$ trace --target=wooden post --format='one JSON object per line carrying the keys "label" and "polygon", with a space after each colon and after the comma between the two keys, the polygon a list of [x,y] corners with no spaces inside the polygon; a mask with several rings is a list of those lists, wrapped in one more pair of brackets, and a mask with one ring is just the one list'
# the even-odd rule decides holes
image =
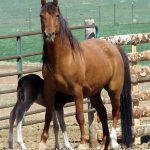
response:
{"label": "wooden post", "polygon": [[[138,92],[137,91],[139,90],[137,82],[135,85],[134,83],[132,87],[132,91]],[[136,45],[132,45],[132,53],[136,53],[137,52]],[[133,68],[136,68],[137,67],[137,63],[135,62],[133,63],[132,64]],[[138,107],[139,106],[139,102],[137,102],[135,103],[134,101],[133,106],[137,106]]]}
{"label": "wooden post", "polygon": [[[93,113],[95,112],[90,112],[88,113],[89,129],[89,140],[90,146],[91,148],[95,148],[96,147],[98,143],[97,142],[97,120],[95,116],[96,114]],[[86,28],[85,33],[85,39],[95,38],[95,32],[96,34],[95,28]],[[95,23],[94,19],[88,19],[86,20],[85,21],[85,25],[91,25],[95,24]],[[88,109],[89,109],[93,108],[91,104],[89,102],[88,104]]]}
{"label": "wooden post", "polygon": [[[85,39],[95,38],[95,32],[96,34],[95,28],[86,28],[85,33]],[[85,25],[91,25],[95,24],[95,23],[94,19],[88,19],[86,20],[85,21]]]}
{"label": "wooden post", "polygon": [[[89,128],[89,144],[91,148],[95,148],[96,147],[98,143],[97,142],[97,129],[96,122],[95,117],[96,119],[95,114],[94,112],[89,112],[88,114]],[[89,109],[93,108],[90,102],[88,105],[88,109]]]}
{"label": "wooden post", "polygon": [[[132,91],[137,92],[139,91],[138,84],[138,83],[134,84],[132,86]],[[141,144],[141,137],[135,137],[134,141],[135,143],[135,145]],[[139,127],[140,125],[140,119],[134,119],[134,127]],[[133,102],[133,107],[135,108],[139,108],[139,101],[135,101],[137,102]],[[132,45],[132,53],[136,53],[137,52],[136,45]],[[132,64],[133,68],[136,68],[137,67],[137,63],[135,62],[133,63]]]}

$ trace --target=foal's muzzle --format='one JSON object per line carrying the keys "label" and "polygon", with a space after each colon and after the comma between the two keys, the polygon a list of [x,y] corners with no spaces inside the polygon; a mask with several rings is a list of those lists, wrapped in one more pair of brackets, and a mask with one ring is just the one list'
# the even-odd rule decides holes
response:
{"label": "foal's muzzle", "polygon": [[54,42],[55,36],[55,32],[46,32],[46,30],[44,33],[44,37],[47,41],[52,42]]}

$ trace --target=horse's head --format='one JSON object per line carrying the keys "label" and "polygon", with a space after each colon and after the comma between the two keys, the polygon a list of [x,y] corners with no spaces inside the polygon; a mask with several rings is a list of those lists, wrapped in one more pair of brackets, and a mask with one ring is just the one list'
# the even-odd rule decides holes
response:
{"label": "horse's head", "polygon": [[45,39],[50,42],[54,42],[55,38],[55,35],[60,32],[60,14],[58,6],[58,2],[57,0],[53,0],[53,2],[48,2],[47,4],[46,0],[41,0],[41,5],[42,5],[40,14],[41,20],[41,25],[42,33]]}

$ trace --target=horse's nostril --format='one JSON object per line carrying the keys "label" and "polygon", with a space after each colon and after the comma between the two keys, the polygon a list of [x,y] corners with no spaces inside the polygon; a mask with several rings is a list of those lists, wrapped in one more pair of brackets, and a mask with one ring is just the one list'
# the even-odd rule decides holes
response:
{"label": "horse's nostril", "polygon": [[45,38],[48,38],[55,37],[55,32],[46,32],[46,30],[43,34]]}
{"label": "horse's nostril", "polygon": [[52,32],[51,35],[54,36],[55,34],[55,32]]}
{"label": "horse's nostril", "polygon": [[44,37],[47,37],[47,33],[45,31],[44,33]]}

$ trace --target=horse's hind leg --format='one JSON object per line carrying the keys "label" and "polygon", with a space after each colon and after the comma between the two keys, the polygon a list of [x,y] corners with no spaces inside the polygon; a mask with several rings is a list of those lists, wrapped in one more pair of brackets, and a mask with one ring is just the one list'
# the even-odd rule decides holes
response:
{"label": "horse's hind leg", "polygon": [[26,150],[26,147],[23,141],[22,134],[22,123],[23,117],[25,113],[26,110],[24,104],[22,104],[17,111],[16,115],[17,129],[17,141],[19,145],[20,145],[22,150]]}
{"label": "horse's hind leg", "polygon": [[9,149],[13,149],[13,127],[15,120],[15,116],[17,105],[18,104],[16,104],[10,114],[10,118],[9,121],[10,125],[9,132],[8,145],[9,143]]}
{"label": "horse's hind leg", "polygon": [[109,94],[112,106],[112,115],[113,121],[111,133],[110,134],[111,142],[110,146],[111,144],[111,149],[115,149],[113,150],[119,149],[119,144],[117,142],[117,136],[116,129],[120,113],[120,92],[109,90],[108,89],[108,94]]}
{"label": "horse's hind leg", "polygon": [[102,149],[107,150],[109,145],[110,138],[109,135],[108,122],[106,109],[104,105],[100,96],[100,93],[95,94],[94,96],[90,97],[91,102],[93,106],[96,110],[101,121],[103,130],[103,141],[101,149],[104,148]]}
{"label": "horse's hind leg", "polygon": [[72,148],[70,143],[69,142],[69,141],[66,129],[66,125],[64,119],[64,113],[63,106],[57,109],[57,115],[61,129],[61,130],[63,134],[64,141],[66,149],[69,150],[73,150],[73,148]]}

